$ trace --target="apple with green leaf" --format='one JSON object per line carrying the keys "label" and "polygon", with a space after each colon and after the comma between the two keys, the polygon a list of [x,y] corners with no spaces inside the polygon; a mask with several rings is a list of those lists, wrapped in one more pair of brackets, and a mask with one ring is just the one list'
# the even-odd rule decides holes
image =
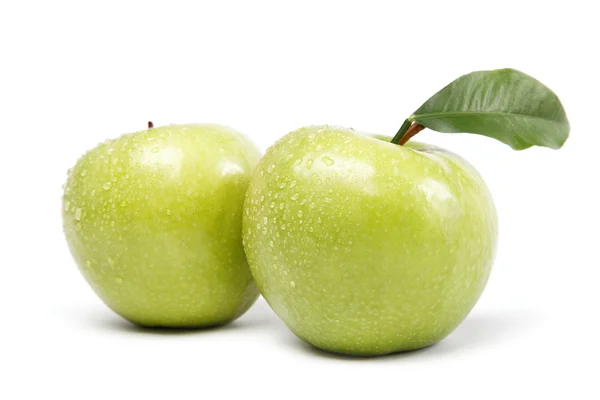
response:
{"label": "apple with green leaf", "polygon": [[150,129],[107,141],[85,154],[70,171],[63,196],[63,221],[66,238],[73,256],[81,272],[97,294],[112,310],[133,323],[145,326],[172,327],[204,327],[227,323],[244,313],[259,296],[249,271],[242,244],[241,232],[243,200],[253,170],[260,157],[260,152],[248,139],[232,129],[217,125],[175,125]]}
{"label": "apple with green leaf", "polygon": [[394,138],[363,134],[350,129],[328,126],[311,126],[291,132],[275,143],[260,161],[249,186],[244,206],[243,229],[244,244],[251,270],[260,291],[272,308],[299,338],[323,350],[353,355],[378,355],[421,348],[436,343],[455,329],[475,305],[488,280],[496,251],[498,224],[494,203],[486,185],[475,169],[459,156],[440,148],[407,140],[426,127],[442,132],[470,132],[498,139],[517,150],[536,145],[559,149],[568,137],[569,126],[563,107],[555,94],[532,77],[511,69],[475,72],[461,77],[437,93],[408,118]]}

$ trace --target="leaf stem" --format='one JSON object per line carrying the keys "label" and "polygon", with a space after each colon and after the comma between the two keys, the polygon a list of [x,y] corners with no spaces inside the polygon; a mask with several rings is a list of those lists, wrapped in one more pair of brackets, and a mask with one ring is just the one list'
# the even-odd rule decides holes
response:
{"label": "leaf stem", "polygon": [[153,123],[152,121],[148,121],[148,129],[150,129],[154,127]]}
{"label": "leaf stem", "polygon": [[406,119],[396,134],[391,141],[392,144],[398,144],[407,131],[411,125],[411,121],[408,119]]}
{"label": "leaf stem", "polygon": [[403,124],[397,133],[390,142],[393,144],[404,145],[408,140],[421,131],[426,127],[418,123],[413,124],[409,117],[409,119],[405,120]]}

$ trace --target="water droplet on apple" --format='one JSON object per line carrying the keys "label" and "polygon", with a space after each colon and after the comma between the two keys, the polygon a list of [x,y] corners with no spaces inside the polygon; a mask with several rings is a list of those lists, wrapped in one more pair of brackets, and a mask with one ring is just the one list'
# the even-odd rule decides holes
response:
{"label": "water droplet on apple", "polygon": [[267,171],[270,175],[272,173],[275,167],[274,164],[271,164],[267,169]]}
{"label": "water droplet on apple", "polygon": [[330,166],[332,166],[334,164],[334,160],[327,156],[322,156],[321,159],[325,165]]}
{"label": "water droplet on apple", "polygon": [[295,181],[290,182],[290,183],[289,187],[292,188],[296,186],[297,182],[298,181],[293,180]]}
{"label": "water droplet on apple", "polygon": [[117,284],[121,284],[123,283],[123,279],[119,276],[117,276],[116,275],[115,280]]}
{"label": "water droplet on apple", "polygon": [[105,184],[104,182],[103,189],[106,190],[110,190],[112,185],[111,182],[106,182]]}
{"label": "water droplet on apple", "polygon": [[70,201],[66,201],[65,206],[64,204],[64,209],[65,211],[69,211],[70,205],[71,204]]}
{"label": "water droplet on apple", "polygon": [[285,207],[285,205],[282,201],[279,206],[280,210],[283,210]]}
{"label": "water droplet on apple", "polygon": [[167,215],[171,215],[172,213],[170,209],[166,209],[166,213]]}
{"label": "water droplet on apple", "polygon": [[299,198],[299,194],[297,193],[296,193],[291,196],[291,200],[295,201],[296,200]]}
{"label": "water droplet on apple", "polygon": [[295,288],[295,282],[294,281],[290,281],[290,286],[293,288]]}
{"label": "water droplet on apple", "polygon": [[111,148],[110,147],[107,151],[107,152],[110,156],[112,154],[114,150]]}
{"label": "water droplet on apple", "polygon": [[86,174],[86,170],[82,170],[80,174],[81,177],[84,177]]}
{"label": "water droplet on apple", "polygon": [[312,166],[314,161],[311,159],[309,159],[306,164],[307,165],[307,169],[311,169]]}
{"label": "water droplet on apple", "polygon": [[77,221],[81,220],[82,213],[82,209],[80,208],[76,208],[74,216]]}
{"label": "water droplet on apple", "polygon": [[297,214],[299,218],[300,216],[300,219],[303,215],[303,211],[302,210],[298,210]]}

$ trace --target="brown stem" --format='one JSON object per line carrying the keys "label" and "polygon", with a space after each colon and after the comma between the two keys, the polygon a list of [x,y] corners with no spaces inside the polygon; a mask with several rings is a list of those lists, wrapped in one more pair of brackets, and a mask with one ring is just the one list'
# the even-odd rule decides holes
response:
{"label": "brown stem", "polygon": [[411,125],[398,143],[399,145],[403,145],[414,136],[425,128],[426,127],[418,123],[415,123]]}
{"label": "brown stem", "polygon": [[150,129],[154,127],[153,123],[150,121],[148,121],[148,129]]}

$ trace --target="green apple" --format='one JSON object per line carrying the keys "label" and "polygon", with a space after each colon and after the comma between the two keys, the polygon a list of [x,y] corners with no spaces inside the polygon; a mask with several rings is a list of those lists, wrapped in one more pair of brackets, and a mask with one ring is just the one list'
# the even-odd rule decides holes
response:
{"label": "green apple", "polygon": [[133,323],[145,326],[180,327],[203,327],[223,324],[233,320],[245,312],[257,298],[258,292],[250,274],[242,245],[241,228],[244,196],[252,173],[261,154],[250,141],[236,131],[223,126],[207,125],[174,125],[128,134],[101,144],[83,156],[71,170],[64,190],[63,205],[64,232],[72,254],[81,272],[97,294],[112,310]]}
{"label": "green apple", "polygon": [[401,146],[389,143],[389,138],[373,137],[339,127],[314,126],[297,130],[285,136],[270,148],[259,163],[248,189],[244,207],[243,230],[244,245],[252,273],[260,291],[276,313],[299,338],[323,350],[355,355],[377,355],[420,348],[437,342],[454,330],[476,303],[487,282],[495,252],[497,235],[497,217],[490,193],[478,173],[463,159],[443,149],[413,142]]}

